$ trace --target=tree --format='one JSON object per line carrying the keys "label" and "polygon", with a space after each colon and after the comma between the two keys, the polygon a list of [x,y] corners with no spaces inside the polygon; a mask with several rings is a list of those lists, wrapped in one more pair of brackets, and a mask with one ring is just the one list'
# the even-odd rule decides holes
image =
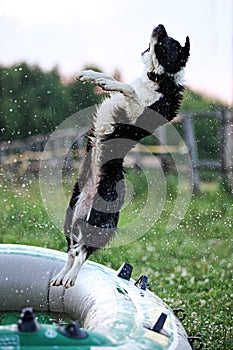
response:
{"label": "tree", "polygon": [[0,113],[0,120],[1,140],[10,140],[24,138],[30,135],[41,133],[49,133],[64,120],[72,114],[82,109],[98,103],[102,100],[102,96],[94,94],[93,88],[93,84],[89,83],[83,84],[79,82],[73,82],[67,85],[62,84],[57,68],[47,72],[42,71],[38,66],[29,66],[26,62],[8,67],[0,66],[0,102],[1,106]]}

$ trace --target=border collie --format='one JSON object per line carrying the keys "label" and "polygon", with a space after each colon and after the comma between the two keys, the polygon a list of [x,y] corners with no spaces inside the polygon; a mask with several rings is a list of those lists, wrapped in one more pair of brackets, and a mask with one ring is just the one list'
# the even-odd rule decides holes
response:
{"label": "border collie", "polygon": [[123,161],[126,154],[140,139],[154,132],[157,127],[166,121],[170,121],[175,117],[181,102],[184,89],[182,81],[187,60],[189,56],[190,46],[189,37],[186,37],[186,44],[182,47],[179,42],[168,36],[164,26],[160,24],[151,33],[149,46],[142,54],[142,60],[145,66],[143,75],[130,85],[117,81],[110,75],[89,70],[80,71],[75,78],[83,82],[88,81],[94,82],[104,90],[117,92],[103,102],[99,107],[94,118],[93,124],[88,136],[86,152],[78,180],[75,184],[66,215],[64,230],[68,245],[68,259],[60,273],[52,279],[51,284],[55,286],[62,285],[66,288],[72,287],[75,283],[79,270],[88,257],[99,248],[104,248],[113,237],[117,229],[119,213],[124,201],[124,178]]}

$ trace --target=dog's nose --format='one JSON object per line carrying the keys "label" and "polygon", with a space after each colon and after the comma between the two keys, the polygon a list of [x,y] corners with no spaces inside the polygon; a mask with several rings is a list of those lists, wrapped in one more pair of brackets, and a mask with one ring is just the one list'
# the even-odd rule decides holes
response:
{"label": "dog's nose", "polygon": [[167,36],[167,33],[165,27],[161,24],[158,25],[158,26],[154,28],[152,33],[152,37],[159,38],[163,38]]}

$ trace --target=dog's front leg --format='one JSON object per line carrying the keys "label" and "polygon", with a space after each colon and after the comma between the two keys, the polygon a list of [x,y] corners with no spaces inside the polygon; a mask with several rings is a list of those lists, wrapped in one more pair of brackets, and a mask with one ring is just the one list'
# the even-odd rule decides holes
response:
{"label": "dog's front leg", "polygon": [[119,92],[124,95],[126,104],[126,108],[127,114],[132,124],[134,124],[139,116],[142,114],[145,107],[141,104],[137,94],[133,87],[131,85],[119,82],[115,80],[111,80],[103,78],[100,78],[95,81],[103,90],[108,91],[112,91]]}
{"label": "dog's front leg", "polygon": [[118,81],[114,80],[111,80],[107,78],[102,77],[95,80],[96,84],[106,91],[113,91],[122,93],[125,97],[135,98],[137,95],[134,89],[128,84],[122,83]]}
{"label": "dog's front leg", "polygon": [[95,83],[100,86],[103,90],[108,91],[112,91],[121,92],[125,97],[136,98],[137,96],[134,89],[128,84],[125,84],[117,81],[110,75],[105,73],[92,71],[93,70],[85,70],[78,72],[75,77],[78,80],[83,82],[88,81],[94,82]]}

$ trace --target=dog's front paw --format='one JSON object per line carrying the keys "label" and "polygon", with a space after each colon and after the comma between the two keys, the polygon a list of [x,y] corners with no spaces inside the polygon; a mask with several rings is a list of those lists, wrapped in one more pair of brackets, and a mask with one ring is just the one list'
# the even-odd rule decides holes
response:
{"label": "dog's front paw", "polygon": [[97,80],[102,78],[110,80],[114,80],[112,76],[111,75],[100,72],[96,72],[92,70],[83,70],[75,74],[75,79],[80,81],[82,82],[89,81],[93,82],[97,82]]}
{"label": "dog's front paw", "polygon": [[97,72],[90,70],[84,70],[82,71],[81,71],[77,73],[76,72],[75,79],[78,80],[79,80],[83,82],[86,81],[93,81],[98,77]]}
{"label": "dog's front paw", "polygon": [[103,90],[108,91],[117,91],[121,92],[121,83],[119,83],[116,81],[111,80],[104,78],[100,78],[96,80],[97,85],[101,87]]}
{"label": "dog's front paw", "polygon": [[133,88],[130,85],[119,82],[115,80],[111,80],[103,78],[99,78],[101,79],[97,79],[96,82],[103,90],[108,91],[112,91],[119,92],[129,97],[136,97],[135,92]]}

